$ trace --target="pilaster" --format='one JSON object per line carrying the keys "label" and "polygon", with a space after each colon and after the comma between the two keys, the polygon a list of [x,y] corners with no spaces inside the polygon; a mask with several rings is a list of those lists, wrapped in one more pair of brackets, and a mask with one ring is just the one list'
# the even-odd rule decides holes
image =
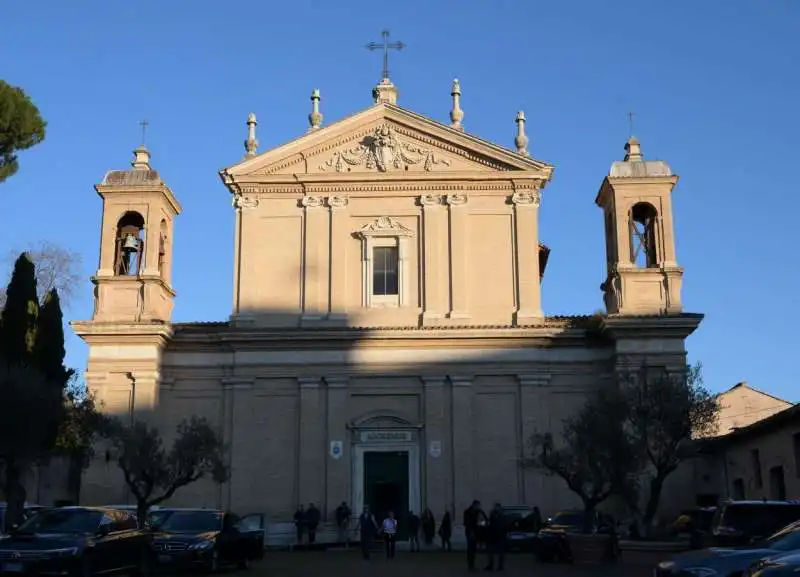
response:
{"label": "pilaster", "polygon": [[132,406],[134,418],[154,423],[155,413],[159,405],[160,395],[159,396],[160,377],[159,373],[156,369],[155,371],[136,371],[131,373],[132,383]]}
{"label": "pilaster", "polygon": [[474,498],[474,489],[473,422],[473,376],[449,376],[452,386],[452,412],[453,424],[451,432],[452,436],[453,490],[453,504],[455,512],[460,512],[467,508]]}
{"label": "pilaster", "polygon": [[[517,375],[519,390],[518,414],[519,458],[525,459],[530,457],[530,439],[538,432],[549,430],[551,426],[549,413],[547,408],[555,401],[548,396],[546,388],[552,378],[550,374],[540,373],[538,374],[525,374]],[[524,503],[529,503],[534,501],[536,497],[544,495],[544,482],[543,474],[519,467],[518,469],[520,477],[519,482]]]}
{"label": "pilaster", "polygon": [[448,464],[452,458],[449,444],[445,391],[446,376],[439,377],[421,377],[424,384],[424,444],[422,448],[424,452],[425,474],[425,494],[422,502],[434,511],[442,511],[449,507],[452,501],[452,496],[448,481],[450,476]]}
{"label": "pilaster", "polygon": [[303,320],[320,320],[328,313],[327,287],[329,260],[328,248],[329,244],[329,219],[322,197],[306,196],[301,201],[304,211],[304,248],[303,271]]}
{"label": "pilaster", "polygon": [[[223,402],[220,408],[221,416],[221,437],[226,450],[225,458],[230,472],[230,477],[227,483],[220,487],[219,501],[221,507],[228,510],[236,508],[233,498],[233,485],[240,480],[233,465],[235,461],[234,454],[237,448],[237,442],[235,420],[237,398],[245,391],[252,389],[255,379],[248,377],[239,377],[227,376],[222,378]],[[246,487],[248,483],[244,482],[240,485]],[[248,441],[245,437],[242,442],[247,443]],[[229,366],[226,371],[232,371]],[[242,398],[237,402],[244,402]]]}
{"label": "pilaster", "polygon": [[538,240],[538,209],[540,202],[540,195],[538,190],[522,190],[514,193],[511,200],[514,206],[515,240],[515,250],[518,288],[517,301],[518,307],[515,316],[515,324],[522,325],[543,322],[544,316],[541,306],[541,300]]}
{"label": "pilaster", "polygon": [[325,495],[325,464],[324,445],[326,432],[324,427],[325,419],[325,412],[322,403],[320,386],[321,382],[319,378],[311,377],[298,378],[300,390],[299,441],[298,453],[298,496],[299,502],[307,506],[310,502],[321,505]]}
{"label": "pilaster", "polygon": [[424,300],[423,324],[443,318],[449,310],[447,288],[449,279],[445,275],[447,268],[447,223],[448,213],[444,206],[440,195],[428,194],[420,197],[420,203],[422,207],[424,250],[423,280]]}
{"label": "pilaster", "polygon": [[[336,508],[341,501],[350,501],[351,448],[348,439],[348,432],[346,428],[346,419],[348,399],[347,378],[343,377],[325,377],[325,382],[327,386],[327,413],[326,476],[326,500],[323,512],[327,516]],[[341,445],[341,452],[337,458],[333,452],[334,444]]]}
{"label": "pilaster", "polygon": [[348,231],[348,214],[347,209],[349,202],[346,196],[333,196],[328,198],[328,204],[330,211],[330,241],[331,245],[330,252],[330,304],[328,314],[328,318],[332,320],[345,320],[347,313],[347,258],[346,243],[349,236]]}
{"label": "pilaster", "polygon": [[445,198],[449,208],[450,234],[450,281],[451,307],[447,317],[453,319],[466,319],[470,317],[468,310],[468,284],[467,280],[468,252],[468,216],[466,206],[468,198],[465,194],[450,194]]}

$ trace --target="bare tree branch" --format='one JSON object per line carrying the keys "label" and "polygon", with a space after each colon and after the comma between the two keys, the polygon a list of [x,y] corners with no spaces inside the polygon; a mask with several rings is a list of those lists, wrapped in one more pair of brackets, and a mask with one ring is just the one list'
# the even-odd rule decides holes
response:
{"label": "bare tree branch", "polygon": [[[38,295],[41,303],[49,291],[54,288],[58,291],[63,306],[66,310],[80,292],[83,279],[81,272],[82,258],[79,253],[66,249],[48,241],[43,241],[37,244],[32,245],[26,249],[35,265]],[[13,250],[8,253],[4,260],[9,269],[22,251],[21,250]],[[0,310],[5,305],[5,287],[0,287]]]}

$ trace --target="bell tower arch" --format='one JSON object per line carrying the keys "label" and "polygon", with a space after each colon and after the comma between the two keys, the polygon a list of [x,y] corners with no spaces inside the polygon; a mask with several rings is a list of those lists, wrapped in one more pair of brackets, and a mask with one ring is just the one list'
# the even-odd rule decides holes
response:
{"label": "bell tower arch", "polygon": [[99,268],[92,280],[95,285],[95,309],[93,320],[105,322],[159,322],[166,323],[170,321],[175,293],[171,284],[171,251],[174,219],[182,210],[173,194],[157,172],[149,167],[150,154],[143,145],[135,150],[132,170],[115,170],[107,173],[101,184],[94,186],[103,201],[103,212],[101,232]]}
{"label": "bell tower arch", "polygon": [[667,163],[658,160],[648,161],[643,159],[640,142],[632,136],[625,145],[626,154],[623,161],[615,162],[602,184],[595,201],[604,210],[607,262],[607,277],[601,288],[608,314],[651,315],[678,314],[682,312],[681,291],[683,269],[677,264],[671,198],[673,189],[678,180]]}

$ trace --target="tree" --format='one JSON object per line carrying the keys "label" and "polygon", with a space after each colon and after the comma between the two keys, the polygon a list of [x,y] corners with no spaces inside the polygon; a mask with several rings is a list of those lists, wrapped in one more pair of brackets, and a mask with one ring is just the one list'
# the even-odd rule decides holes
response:
{"label": "tree", "polygon": [[80,383],[73,379],[64,397],[64,417],[60,425],[55,446],[55,453],[66,457],[69,462],[67,485],[70,498],[75,503],[80,502],[80,495],[82,476],[83,471],[88,467],[95,452],[95,442],[103,427],[104,419],[97,409],[97,405],[94,397],[86,388],[85,383]]}
{"label": "tree", "polygon": [[530,439],[533,457],[524,464],[561,478],[573,492],[580,497],[584,508],[585,530],[589,531],[595,508],[613,494],[623,494],[633,490],[636,478],[641,468],[641,461],[625,428],[627,414],[624,399],[615,385],[604,385],[594,392],[576,414],[564,420],[560,443],[556,443],[551,433],[537,434]]}
{"label": "tree", "polygon": [[52,430],[57,428],[63,416],[63,403],[61,391],[47,380],[43,372],[36,367],[5,362],[0,362],[0,463],[4,472],[3,489],[7,503],[5,519],[7,527],[21,521],[25,498],[25,491],[22,483],[25,471],[52,447]]}
{"label": "tree", "polygon": [[17,156],[18,151],[25,150],[39,143],[44,139],[46,124],[37,108],[22,89],[12,86],[0,79],[0,184],[16,173],[19,167]]}
{"label": "tree", "polygon": [[654,371],[646,367],[623,375],[620,388],[627,404],[628,422],[627,426],[637,450],[647,462],[652,472],[649,481],[649,494],[643,517],[645,529],[650,527],[657,511],[664,483],[668,476],[677,469],[681,462],[692,456],[690,449],[692,439],[716,432],[718,407],[717,399],[703,387],[701,364],[675,373],[664,370]]}
{"label": "tree", "polygon": [[0,352],[7,362],[13,364],[28,364],[32,359],[36,333],[36,329],[39,309],[34,264],[27,253],[23,253],[16,259],[11,279],[6,292],[7,298],[0,319]]}
{"label": "tree", "polygon": [[128,425],[117,418],[109,419],[104,433],[113,445],[117,463],[122,471],[125,481],[137,503],[137,513],[140,525],[145,522],[148,509],[172,497],[178,489],[204,478],[209,478],[218,483],[226,482],[228,475],[228,469],[224,461],[224,451],[221,440],[206,419],[193,417],[189,420],[183,420],[177,427],[177,436],[170,450],[165,449],[157,429],[137,420]]}
{"label": "tree", "polygon": [[[26,252],[35,266],[39,302],[43,303],[48,293],[53,289],[57,289],[63,307],[68,308],[76,296],[76,287],[80,286],[83,279],[81,272],[82,257],[79,253],[66,249],[47,241],[43,241],[37,244],[31,245]],[[12,250],[8,254],[7,261],[12,265],[20,253]],[[4,290],[0,290],[0,307],[4,305],[6,295]]]}

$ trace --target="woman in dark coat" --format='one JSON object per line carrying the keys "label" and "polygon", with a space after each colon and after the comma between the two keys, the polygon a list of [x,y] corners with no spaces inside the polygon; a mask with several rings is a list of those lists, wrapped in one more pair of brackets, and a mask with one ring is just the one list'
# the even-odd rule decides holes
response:
{"label": "woman in dark coat", "polygon": [[428,546],[432,545],[435,534],[435,519],[430,509],[426,508],[421,518],[422,530],[426,545]]}
{"label": "woman in dark coat", "polygon": [[441,539],[442,549],[448,551],[448,552],[452,550],[451,544],[452,526],[452,520],[449,511],[446,511],[442,519],[438,532]]}

